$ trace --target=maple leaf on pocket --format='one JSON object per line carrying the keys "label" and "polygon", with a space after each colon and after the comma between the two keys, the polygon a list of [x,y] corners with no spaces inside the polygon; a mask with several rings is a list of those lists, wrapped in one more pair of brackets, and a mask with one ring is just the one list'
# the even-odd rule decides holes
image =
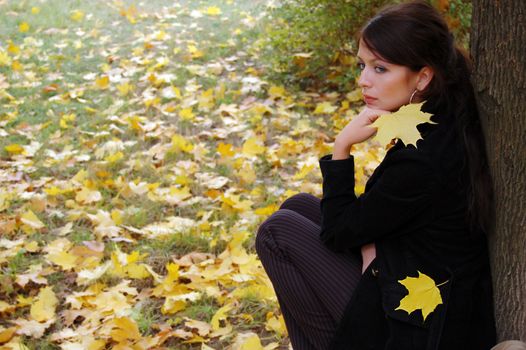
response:
{"label": "maple leaf on pocket", "polygon": [[416,143],[421,137],[420,133],[416,127],[419,124],[427,123],[436,124],[430,120],[432,114],[423,112],[422,113],[421,108],[424,102],[423,103],[404,105],[398,111],[391,114],[381,115],[371,126],[379,128],[373,140],[380,142],[382,146],[386,146],[394,139],[399,139],[406,145],[413,144],[416,148]]}
{"label": "maple leaf on pocket", "polygon": [[430,313],[434,311],[438,305],[443,303],[441,295],[438,286],[442,285],[443,283],[437,286],[434,280],[425,274],[418,271],[418,277],[408,277],[398,282],[407,288],[408,294],[400,301],[400,305],[394,310],[403,310],[408,312],[409,314],[416,310],[421,310],[424,321]]}

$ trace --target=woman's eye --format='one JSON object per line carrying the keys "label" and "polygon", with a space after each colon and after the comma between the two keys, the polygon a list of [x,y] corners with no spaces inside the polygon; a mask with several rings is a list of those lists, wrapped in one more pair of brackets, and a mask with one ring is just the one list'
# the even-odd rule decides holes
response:
{"label": "woman's eye", "polygon": [[375,69],[376,72],[379,73],[383,73],[387,70],[385,68],[380,66],[376,66]]}
{"label": "woman's eye", "polygon": [[357,66],[359,70],[363,70],[365,68],[365,64],[360,62],[357,64]]}

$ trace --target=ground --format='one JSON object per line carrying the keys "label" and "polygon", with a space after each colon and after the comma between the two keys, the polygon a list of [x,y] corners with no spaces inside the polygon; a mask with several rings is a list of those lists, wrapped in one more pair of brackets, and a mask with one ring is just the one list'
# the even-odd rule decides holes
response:
{"label": "ground", "polygon": [[[318,158],[331,152],[333,138],[361,105],[357,91],[324,93],[303,91],[268,80],[269,68],[261,58],[265,27],[269,22],[267,1],[80,1],[54,0],[14,1],[0,0],[0,316],[0,345],[7,349],[288,349],[289,342],[273,289],[254,251],[254,237],[260,223],[273,213],[286,198],[300,191],[322,196]],[[365,180],[385,152],[366,144],[352,148],[357,162],[357,192],[362,192]]]}

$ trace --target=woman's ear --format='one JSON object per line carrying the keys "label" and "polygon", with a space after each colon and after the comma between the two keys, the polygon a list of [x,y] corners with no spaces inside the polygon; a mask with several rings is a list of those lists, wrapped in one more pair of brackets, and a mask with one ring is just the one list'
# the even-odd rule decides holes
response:
{"label": "woman's ear", "polygon": [[433,78],[434,74],[434,72],[432,68],[428,66],[424,66],[418,73],[417,86],[416,85],[417,90],[421,91],[425,90]]}

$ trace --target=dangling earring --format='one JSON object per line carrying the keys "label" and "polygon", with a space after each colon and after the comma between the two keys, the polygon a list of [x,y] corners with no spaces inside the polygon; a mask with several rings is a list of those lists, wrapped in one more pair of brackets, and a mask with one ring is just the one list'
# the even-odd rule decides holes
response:
{"label": "dangling earring", "polygon": [[415,89],[412,94],[409,101],[409,104],[411,104],[414,96],[418,90],[416,89]]}

